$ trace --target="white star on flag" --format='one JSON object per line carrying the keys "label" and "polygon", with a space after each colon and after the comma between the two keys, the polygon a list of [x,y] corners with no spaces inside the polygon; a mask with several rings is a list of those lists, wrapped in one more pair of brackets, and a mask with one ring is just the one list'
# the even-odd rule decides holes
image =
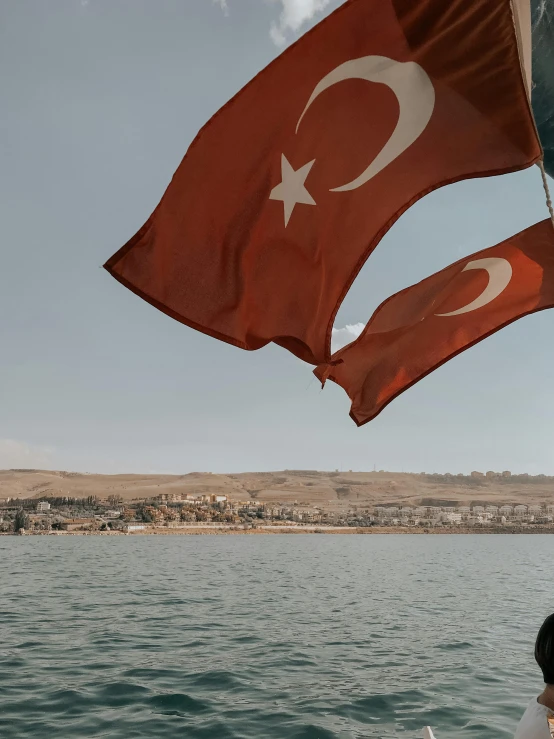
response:
{"label": "white star on flag", "polygon": [[284,154],[282,154],[281,163],[281,172],[282,180],[280,184],[273,188],[270,194],[269,198],[273,200],[282,201],[284,205],[284,220],[286,228],[296,204],[302,204],[317,205],[305,186],[305,182],[312,167],[316,160],[313,160],[296,171],[291,166]]}

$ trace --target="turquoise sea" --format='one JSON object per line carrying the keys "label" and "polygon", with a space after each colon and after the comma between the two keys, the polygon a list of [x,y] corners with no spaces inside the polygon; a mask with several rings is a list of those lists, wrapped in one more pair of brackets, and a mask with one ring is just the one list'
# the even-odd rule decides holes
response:
{"label": "turquoise sea", "polygon": [[2,739],[129,738],[351,739],[420,736],[422,726],[430,723],[439,739],[510,737],[528,700],[543,688],[532,656],[534,637],[543,618],[554,609],[553,563],[554,536],[416,535],[232,535],[228,536],[0,537],[0,735]]}

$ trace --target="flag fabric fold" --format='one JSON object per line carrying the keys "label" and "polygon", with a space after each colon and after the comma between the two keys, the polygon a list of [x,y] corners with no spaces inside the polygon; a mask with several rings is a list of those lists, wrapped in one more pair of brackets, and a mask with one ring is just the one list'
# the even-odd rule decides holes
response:
{"label": "flag fabric fold", "polygon": [[104,265],[120,283],[180,322],[244,349],[257,349],[272,341],[315,365],[330,359],[331,331],[337,310],[366,259],[392,224],[415,201],[436,188],[465,178],[505,173],[525,168],[540,159],[541,151],[525,90],[510,0],[349,0],[268,66],[214,116],[195,138],[155,211],[138,233]]}
{"label": "flag fabric fold", "polygon": [[352,401],[350,415],[359,427],[373,419],[396,397],[450,359],[507,325],[531,313],[554,307],[554,228],[551,220],[547,219],[496,245],[465,258],[420,282],[392,296],[377,309],[358,339],[335,354],[330,361],[317,367],[314,372],[323,384],[328,378],[342,386]]}

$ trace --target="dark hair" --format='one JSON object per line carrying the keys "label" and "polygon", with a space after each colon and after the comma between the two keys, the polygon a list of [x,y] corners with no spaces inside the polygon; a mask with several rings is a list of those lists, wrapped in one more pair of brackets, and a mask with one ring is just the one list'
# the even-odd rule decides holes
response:
{"label": "dark hair", "polygon": [[544,622],[539,630],[535,645],[535,659],[543,674],[544,683],[554,685],[554,614],[551,614]]}

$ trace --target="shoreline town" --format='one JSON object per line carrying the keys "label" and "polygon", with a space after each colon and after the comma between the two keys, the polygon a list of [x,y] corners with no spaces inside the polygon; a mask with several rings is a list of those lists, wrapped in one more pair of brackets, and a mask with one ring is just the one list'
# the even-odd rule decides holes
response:
{"label": "shoreline town", "polygon": [[[49,489],[45,495],[0,497],[0,535],[81,535],[269,533],[356,533],[373,534],[388,533],[433,534],[456,533],[554,533],[554,498],[549,489],[554,483],[554,477],[474,472],[470,475],[402,474],[427,486],[425,495],[410,504],[393,500],[402,492],[400,484],[377,477],[381,490],[375,490],[374,502],[359,497],[362,487],[369,489],[373,482],[356,480],[355,476],[369,473],[351,473],[350,487],[345,486],[345,479],[334,490],[338,499],[316,502],[303,500],[271,501],[260,499],[263,490],[250,490],[251,497],[242,500],[236,488],[230,495],[219,492],[200,492],[201,484],[187,484],[183,489],[125,500],[119,491],[103,495],[70,496]],[[469,488],[468,501],[445,499],[445,490],[455,486]],[[279,483],[287,488],[272,491],[274,497],[290,498],[291,484]],[[289,477],[328,474],[306,471],[288,471]],[[429,490],[434,486],[442,497],[429,497]],[[296,489],[291,493],[302,497],[302,490],[295,477]],[[314,490],[315,483],[305,482],[306,490]],[[69,476],[77,473],[49,473]],[[535,487],[535,494],[529,495],[531,486]],[[494,498],[494,503],[486,500],[487,495]],[[11,471],[29,474],[35,471]]]}

